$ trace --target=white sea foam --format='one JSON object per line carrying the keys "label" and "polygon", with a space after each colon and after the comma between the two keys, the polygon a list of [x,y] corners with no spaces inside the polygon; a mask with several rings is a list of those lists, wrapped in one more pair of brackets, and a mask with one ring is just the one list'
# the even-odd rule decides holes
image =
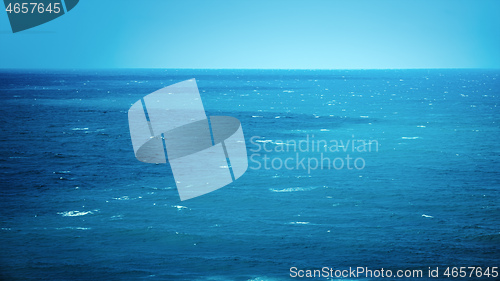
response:
{"label": "white sea foam", "polygon": [[290,222],[287,224],[296,225],[306,225],[311,223],[309,222],[305,222],[298,221],[294,222]]}
{"label": "white sea foam", "polygon": [[[290,279],[286,279],[282,278],[284,279],[273,278],[262,276],[264,277],[257,277],[250,279],[246,280],[249,281],[275,281],[288,280]],[[215,279],[218,280],[220,279]]]}
{"label": "white sea foam", "polygon": [[293,192],[304,191],[308,191],[316,189],[318,187],[293,187],[295,188],[290,188],[278,189],[270,188],[269,190],[273,192]]}
{"label": "white sea foam", "polygon": [[55,228],[58,230],[68,229],[75,230],[89,230],[92,228],[80,227],[65,227],[61,228]]}
{"label": "white sea foam", "polygon": [[65,217],[83,216],[85,215],[92,214],[99,210],[96,210],[92,211],[74,211],[58,212],[57,214],[61,215]]}
{"label": "white sea foam", "polygon": [[[200,277],[195,279],[191,279],[191,280],[198,281],[231,281],[235,280],[233,277],[229,276],[221,276],[216,275],[212,276],[208,276]],[[251,277],[251,279],[247,279],[246,281],[277,281],[288,280],[290,279],[280,278],[272,278],[264,276],[260,276],[258,277]]]}
{"label": "white sea foam", "polygon": [[179,205],[172,205],[170,206],[179,209],[177,210],[187,209],[187,207]]}
{"label": "white sea foam", "polygon": [[418,139],[421,137],[400,137],[403,139],[411,140],[412,139]]}
{"label": "white sea foam", "polygon": [[77,131],[88,130],[90,129],[86,127],[84,128],[73,128],[70,130]]}
{"label": "white sea foam", "polygon": [[270,142],[276,145],[283,146],[283,145],[290,146],[293,144],[286,143],[282,141],[278,141],[274,142],[272,141]]}
{"label": "white sea foam", "polygon": [[434,217],[429,215],[423,214],[422,213],[422,217],[429,218],[434,218]]}
{"label": "white sea foam", "polygon": [[135,198],[131,198],[128,196],[121,196],[123,197],[112,198],[115,200],[126,200],[137,199]]}

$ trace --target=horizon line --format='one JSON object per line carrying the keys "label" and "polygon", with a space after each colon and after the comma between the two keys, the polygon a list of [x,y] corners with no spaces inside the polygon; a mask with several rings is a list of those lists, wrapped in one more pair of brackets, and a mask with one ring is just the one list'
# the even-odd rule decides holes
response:
{"label": "horizon line", "polygon": [[171,68],[149,67],[121,67],[117,68],[99,67],[89,67],[67,68],[64,67],[60,68],[51,67],[41,68],[36,67],[32,68],[18,68],[0,67],[0,70],[68,70],[72,71],[81,70],[500,70],[500,67],[496,68],[488,67],[445,67],[433,68],[435,67],[427,68],[193,68],[189,67]]}

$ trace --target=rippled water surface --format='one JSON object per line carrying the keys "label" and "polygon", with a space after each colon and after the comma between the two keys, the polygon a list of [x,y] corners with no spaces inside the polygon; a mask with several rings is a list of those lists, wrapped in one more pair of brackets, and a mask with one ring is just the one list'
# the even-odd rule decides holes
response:
{"label": "rippled water surface", "polygon": [[[475,70],[375,70],[371,71],[199,70],[2,71],[0,75],[0,220],[0,278],[8,280],[39,278],[50,280],[156,279],[167,280],[285,280],[290,278],[290,267],[317,269],[325,266],[340,269],[361,266],[376,269],[423,269],[426,273],[429,266],[500,266],[500,131],[500,72]],[[195,77],[208,115],[229,115],[241,121],[247,144],[250,169],[236,182],[204,196],[180,202],[169,166],[142,163],[135,159],[128,130],[127,111],[132,104],[154,90]],[[363,158],[363,168],[313,169],[307,159]],[[347,142],[371,139],[377,143],[370,152],[352,151]],[[321,140],[341,143],[338,151],[312,149]],[[288,158],[288,169],[278,164]],[[302,141],[302,151],[292,145]],[[298,163],[303,157],[305,169]]]}

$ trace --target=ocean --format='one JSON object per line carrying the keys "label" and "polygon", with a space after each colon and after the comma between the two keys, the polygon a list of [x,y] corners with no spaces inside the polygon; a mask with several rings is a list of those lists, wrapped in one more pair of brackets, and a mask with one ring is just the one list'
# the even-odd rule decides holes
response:
{"label": "ocean", "polygon": [[[0,70],[0,188],[0,280],[296,280],[376,280],[375,276],[318,276],[311,278],[293,278],[297,274],[327,268],[340,272],[358,267],[377,272],[424,272],[421,278],[384,278],[388,280],[427,280],[446,279],[445,268],[481,267],[483,280],[500,280],[491,274],[500,262],[500,70],[193,70],[131,69],[127,70]],[[169,164],[144,164],[135,158],[130,137],[127,112],[132,104],[156,90],[195,77],[208,116],[224,115],[239,118],[244,133],[250,166],[241,178],[214,192],[181,202]],[[439,278],[429,277],[428,271],[438,268]]]}

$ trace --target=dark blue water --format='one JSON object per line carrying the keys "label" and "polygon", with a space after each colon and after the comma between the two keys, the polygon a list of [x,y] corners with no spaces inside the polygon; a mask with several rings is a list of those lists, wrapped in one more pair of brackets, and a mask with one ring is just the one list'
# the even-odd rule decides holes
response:
{"label": "dark blue water", "polygon": [[[384,70],[347,71],[171,70],[27,71],[2,71],[0,75],[0,220],[0,278],[7,280],[45,279],[50,280],[154,279],[167,280],[286,280],[290,278],[290,267],[305,269],[364,267],[372,269],[422,269],[427,274],[428,267],[469,266],[500,267],[500,72],[492,70]],[[230,185],[201,197],[180,202],[169,166],[142,163],[135,159],[129,134],[127,112],[131,104],[155,90],[191,78],[196,78],[207,115],[232,115],[241,121],[250,157],[260,144],[273,152],[262,152],[250,162],[246,174]],[[284,160],[297,154],[293,151],[277,152],[282,143],[305,140],[312,144],[314,140],[377,140],[377,152],[327,152],[324,156],[364,158],[364,169],[291,169],[257,168],[265,153],[270,159]],[[317,151],[306,151],[298,156],[309,158],[319,157]]]}

